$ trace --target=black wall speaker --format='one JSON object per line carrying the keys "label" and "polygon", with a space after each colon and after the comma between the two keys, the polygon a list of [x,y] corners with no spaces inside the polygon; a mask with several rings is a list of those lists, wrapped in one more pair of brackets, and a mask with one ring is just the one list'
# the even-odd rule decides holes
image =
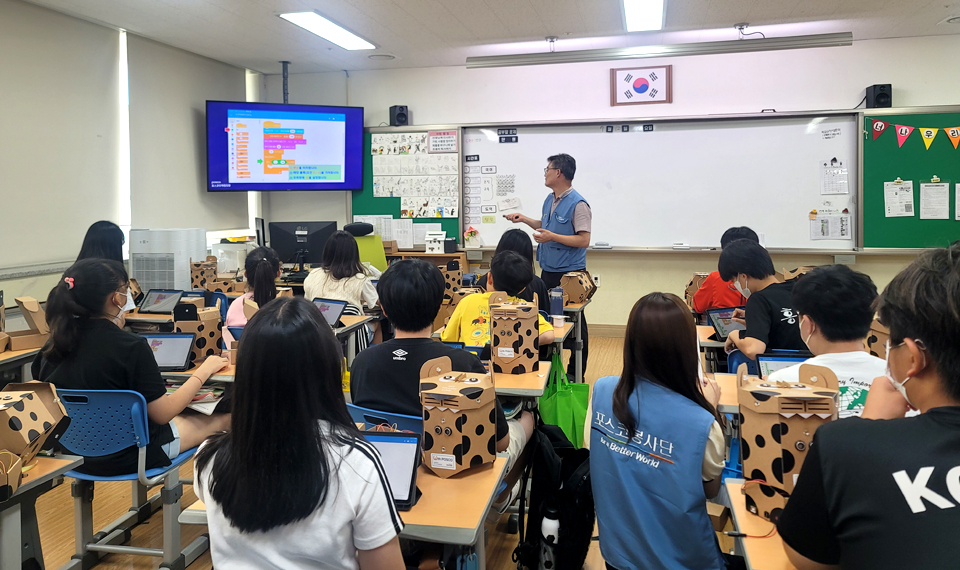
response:
{"label": "black wall speaker", "polygon": [[888,108],[892,107],[892,84],[876,84],[866,88],[866,108]]}
{"label": "black wall speaker", "polygon": [[405,126],[409,124],[409,118],[408,107],[405,105],[396,105],[390,107],[389,111],[390,121],[390,126]]}

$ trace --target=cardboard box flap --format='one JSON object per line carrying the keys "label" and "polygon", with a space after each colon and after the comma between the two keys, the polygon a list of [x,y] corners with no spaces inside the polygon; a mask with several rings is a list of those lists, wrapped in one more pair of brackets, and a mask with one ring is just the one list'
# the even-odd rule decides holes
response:
{"label": "cardboard box flap", "polygon": [[44,312],[38,300],[32,297],[19,297],[14,299],[19,307],[24,318],[27,323],[30,330],[45,334],[49,334],[49,328],[46,321]]}
{"label": "cardboard box flap", "polygon": [[13,453],[7,450],[0,450],[0,503],[7,500],[18,490],[22,477],[22,462],[20,457]]}
{"label": "cardboard box flap", "polygon": [[243,303],[243,313],[245,317],[248,321],[255,315],[259,308],[258,304],[251,298],[244,298]]}
{"label": "cardboard box flap", "polygon": [[422,404],[425,408],[442,407],[459,410],[480,408],[492,402],[495,397],[492,380],[488,374],[452,371],[450,357],[441,357],[426,362],[421,368],[421,378],[420,387]]}

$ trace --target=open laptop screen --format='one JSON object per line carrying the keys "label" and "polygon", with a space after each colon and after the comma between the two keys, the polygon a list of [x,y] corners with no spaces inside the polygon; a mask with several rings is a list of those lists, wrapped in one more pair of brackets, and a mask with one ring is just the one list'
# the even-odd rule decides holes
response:
{"label": "open laptop screen", "polygon": [[330,326],[334,328],[336,327],[346,305],[346,301],[320,298],[314,298],[313,302],[321,312]]}
{"label": "open laptop screen", "polygon": [[416,473],[421,450],[419,434],[398,432],[368,432],[363,433],[365,439],[375,446],[379,452],[395,500],[398,506],[411,503],[415,493]]}
{"label": "open laptop screen", "polygon": [[142,333],[152,351],[158,366],[162,370],[181,369],[188,365],[192,348],[194,343],[195,335],[191,333]]}

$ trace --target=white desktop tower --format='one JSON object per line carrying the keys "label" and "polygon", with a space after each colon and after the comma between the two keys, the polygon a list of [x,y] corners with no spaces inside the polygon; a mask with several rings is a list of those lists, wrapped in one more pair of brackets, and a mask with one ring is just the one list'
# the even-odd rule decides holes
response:
{"label": "white desktop tower", "polygon": [[187,229],[161,229],[157,230],[135,229],[130,230],[130,261],[132,277],[136,279],[144,292],[153,289],[191,290],[190,260],[198,261],[204,260],[207,254],[206,230],[202,228],[189,228]]}

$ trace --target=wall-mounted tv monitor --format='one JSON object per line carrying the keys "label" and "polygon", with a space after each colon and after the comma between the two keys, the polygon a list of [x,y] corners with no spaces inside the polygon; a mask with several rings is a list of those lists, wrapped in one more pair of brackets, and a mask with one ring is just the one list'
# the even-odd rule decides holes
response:
{"label": "wall-mounted tv monitor", "polygon": [[363,137],[363,108],[214,101],[206,101],[207,134],[207,162],[208,192],[226,191],[357,190],[362,189]]}

